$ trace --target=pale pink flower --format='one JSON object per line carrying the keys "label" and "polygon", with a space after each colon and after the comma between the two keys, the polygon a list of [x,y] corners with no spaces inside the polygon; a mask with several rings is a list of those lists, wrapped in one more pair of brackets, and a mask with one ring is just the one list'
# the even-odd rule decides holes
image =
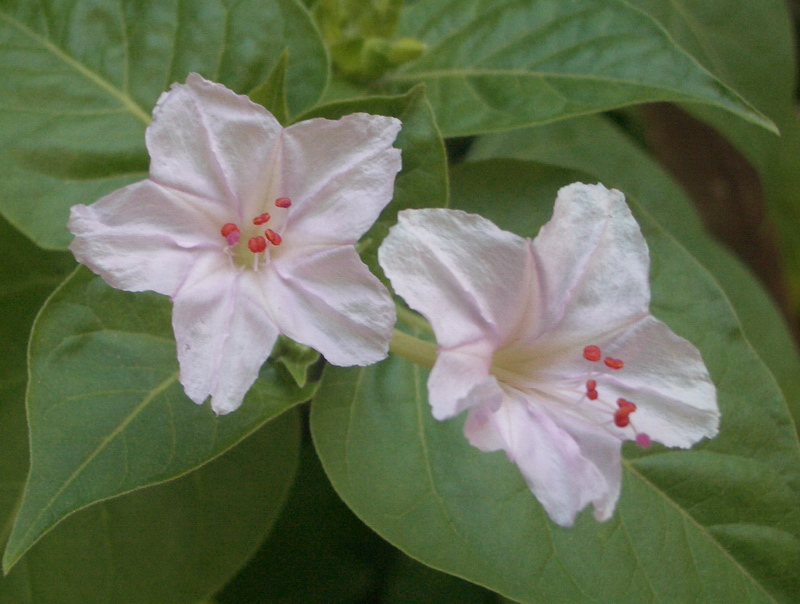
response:
{"label": "pale pink flower", "polygon": [[501,230],[483,217],[445,209],[403,211],[379,252],[380,263],[398,294],[430,321],[440,349],[427,386],[434,417],[443,420],[469,409],[464,431],[471,444],[484,451],[504,450],[520,470],[526,482],[555,523],[569,527],[578,512],[592,502],[598,521],[611,517],[621,490],[621,442],[630,439],[645,447],[652,441],[683,448],[717,433],[719,418],[714,387],[697,349],[649,313],[649,255],[646,243],[620,192],[599,186],[576,183],[560,190],[552,218],[533,241]]}
{"label": "pale pink flower", "polygon": [[212,407],[220,415],[238,408],[280,333],[314,348],[335,365],[367,365],[385,357],[395,318],[394,307],[387,291],[361,261],[353,246],[392,198],[395,177],[401,166],[400,151],[391,146],[401,126],[397,119],[357,113],[338,120],[314,119],[283,128],[267,110],[221,86],[192,73],[184,85],[176,85],[160,98],[145,137],[151,160],[149,178],[111,193],[90,206],[73,206],[68,228],[76,235],[70,247],[77,258],[115,288],[131,291],[151,290],[171,297],[181,381],[189,398],[200,405],[210,394]]}

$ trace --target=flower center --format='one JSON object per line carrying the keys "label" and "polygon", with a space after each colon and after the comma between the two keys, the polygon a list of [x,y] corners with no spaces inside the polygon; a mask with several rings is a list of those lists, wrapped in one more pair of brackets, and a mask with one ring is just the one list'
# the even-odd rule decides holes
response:
{"label": "flower center", "polygon": [[[251,268],[255,271],[259,271],[259,266],[268,262],[269,245],[278,246],[284,241],[277,226],[275,230],[268,228],[262,231],[260,227],[268,223],[272,218],[271,213],[265,212],[252,219],[252,226],[246,225],[246,236],[242,237],[241,229],[234,223],[227,223],[221,227],[220,234],[225,239],[227,246],[226,251],[229,255],[232,263],[244,268]],[[285,196],[275,200],[274,204],[278,209],[287,210],[291,205],[291,200]]]}

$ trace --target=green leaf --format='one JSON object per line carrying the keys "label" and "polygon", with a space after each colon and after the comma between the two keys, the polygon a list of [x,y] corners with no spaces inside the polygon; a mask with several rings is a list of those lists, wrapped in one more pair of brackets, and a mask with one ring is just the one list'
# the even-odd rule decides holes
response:
{"label": "green leaf", "polygon": [[272,364],[267,363],[237,412],[217,419],[208,405],[196,406],[185,395],[178,379],[178,367],[170,320],[171,305],[166,297],[151,294],[132,294],[113,290],[81,266],[51,297],[39,315],[31,335],[27,408],[31,442],[31,469],[23,499],[3,560],[7,570],[42,536],[66,516],[90,504],[183,475],[226,451],[274,416],[311,397],[315,384],[300,389],[290,380],[284,379]]}
{"label": "green leaf", "polygon": [[796,306],[800,308],[800,246],[796,235],[800,226],[800,198],[797,191],[800,124],[795,107],[797,79],[793,22],[787,3],[782,0],[731,0],[724,2],[709,0],[694,2],[664,2],[660,0],[629,0],[658,20],[678,43],[724,82],[748,98],[755,106],[776,123],[781,132],[780,139],[727,113],[710,107],[691,104],[684,106],[693,114],[709,123],[731,140],[759,171],[775,225],[780,233],[784,259],[794,281]]}
{"label": "green leaf", "polygon": [[380,588],[396,550],[358,520],[334,492],[309,441],[302,451],[300,469],[289,498],[269,537],[242,572],[214,598],[219,604],[251,602],[326,604],[333,602],[368,602],[370,594]]}
{"label": "green leaf", "polygon": [[291,53],[286,72],[288,107],[294,114],[313,104],[321,95],[328,78],[327,55],[310,16],[296,0],[245,0],[233,3],[205,0],[149,3],[102,0],[41,1],[7,0],[0,7],[0,114],[0,211],[16,226],[44,248],[65,248],[71,238],[65,226],[70,205],[89,203],[119,187],[147,177],[148,161],[143,135],[156,99],[175,81],[183,82],[193,70],[242,94],[253,89],[271,73],[286,48]]}
{"label": "green leaf", "polygon": [[271,112],[280,123],[285,126],[289,124],[289,112],[287,104],[286,81],[286,72],[288,61],[288,51],[284,50],[267,78],[247,94],[252,101],[261,105]]}
{"label": "green leaf", "polygon": [[[534,128],[483,137],[471,149],[470,158],[474,160],[498,157],[525,159],[586,172],[610,187],[618,188],[638,202],[702,264],[710,271],[729,299],[737,314],[747,338],[776,377],[790,407],[796,425],[800,426],[800,357],[782,316],[754,276],[728,251],[709,237],[681,187],[674,182],[657,163],[608,120],[598,116],[586,116]],[[523,172],[517,177],[520,189],[533,185]],[[470,186],[463,177],[460,181],[466,187]],[[498,181],[503,179],[502,174],[497,174]]]}
{"label": "green leaf", "polygon": [[[286,499],[297,468],[300,439],[298,412],[291,411],[261,428],[249,438],[222,456],[185,477],[94,505],[71,516],[35,545],[4,579],[0,579],[0,601],[21,604],[83,604],[87,602],[149,602],[194,603],[207,598],[225,584],[253,553],[274,523]],[[24,421],[19,427],[24,435]]]}
{"label": "green leaf", "polygon": [[624,1],[566,0],[540,0],[514,1],[448,0],[435,3],[418,2],[401,17],[400,34],[418,39],[428,45],[428,53],[386,78],[389,84],[402,85],[424,82],[444,135],[449,136],[469,135],[496,130],[509,129],[650,101],[698,102],[720,107],[758,125],[774,131],[776,126],[734,91],[726,86],[679,47],[654,19]]}
{"label": "green leaf", "polygon": [[[601,525],[585,511],[571,529],[552,524],[515,469],[502,453],[484,454],[471,447],[461,433],[463,417],[440,423],[433,420],[426,398],[427,372],[395,357],[369,368],[351,369],[328,368],[312,405],[312,432],[324,467],[339,494],[362,519],[386,539],[425,564],[468,579],[519,601],[757,601],[792,600],[800,588],[800,447],[779,388],[743,336],[728,302],[705,270],[640,209],[638,215],[650,247],[652,259],[653,313],[699,347],[718,388],[722,417],[720,436],[684,452],[655,446],[646,452],[626,444],[622,493],[615,517]],[[576,179],[576,173],[532,166],[538,187],[522,189],[512,181],[488,178],[496,171],[497,161],[488,165],[470,164],[454,173],[453,204],[463,210],[480,211],[503,227],[531,236],[550,215],[557,187]],[[527,168],[517,161],[516,174]],[[469,174],[468,186],[457,184]]]}
{"label": "green leaf", "polygon": [[249,563],[214,599],[219,604],[254,602],[325,604],[332,602],[395,602],[399,604],[447,603],[464,604],[495,601],[492,595],[482,588],[424,566],[402,554],[362,523],[337,496],[322,468],[310,441],[302,450],[300,470],[289,498],[269,537]]}
{"label": "green leaf", "polygon": [[388,232],[389,227],[396,222],[396,213],[404,209],[443,206],[448,205],[449,189],[447,177],[447,161],[444,144],[423,87],[419,86],[402,95],[394,96],[370,97],[332,103],[317,107],[297,119],[320,117],[335,119],[354,112],[362,112],[395,117],[401,120],[402,128],[394,145],[402,151],[402,169],[396,178],[393,198],[372,228],[362,239],[358,249],[365,261],[376,274],[382,275],[377,259],[377,248]]}
{"label": "green leaf", "polygon": [[28,467],[28,447],[24,400],[27,377],[26,351],[28,338],[36,313],[47,297],[63,280],[64,276],[74,267],[74,261],[69,253],[41,251],[0,216],[0,252],[4,260],[0,264],[0,305],[3,309],[3,320],[0,324],[0,441],[0,547],[4,544],[11,529],[14,511],[25,480]]}
{"label": "green leaf", "polygon": [[[243,563],[274,520],[293,477],[299,443],[296,417],[289,415],[269,424],[239,447],[186,478],[96,505],[73,515],[44,538],[6,577],[0,579],[0,602],[28,603],[58,603],[106,601],[195,601],[219,587]],[[0,245],[5,261],[0,266],[0,297],[4,310],[0,339],[3,353],[0,376],[0,546],[6,542],[21,495],[28,468],[28,441],[24,399],[27,374],[26,357],[27,340],[37,309],[75,263],[70,254],[41,251],[0,218]]]}
{"label": "green leaf", "polygon": [[309,380],[309,373],[312,366],[319,360],[320,356],[315,350],[307,346],[298,343],[284,336],[279,336],[270,357],[273,362],[284,367],[296,384],[301,388],[305,387]]}
{"label": "green leaf", "polygon": [[[676,42],[723,82],[744,96],[757,108],[777,124],[783,134],[786,120],[793,111],[796,76],[792,20],[787,3],[782,0],[704,0],[695,2],[652,0],[627,0],[633,5],[646,12],[662,25]],[[715,127],[734,142],[763,173],[769,171],[781,140],[758,127],[744,123],[727,112],[697,105],[688,105],[692,112]]]}

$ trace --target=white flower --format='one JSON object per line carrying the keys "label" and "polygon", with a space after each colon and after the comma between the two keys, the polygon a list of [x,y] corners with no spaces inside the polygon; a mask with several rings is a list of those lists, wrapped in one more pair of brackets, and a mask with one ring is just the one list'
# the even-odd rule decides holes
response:
{"label": "white flower", "polygon": [[385,357],[395,318],[394,308],[387,291],[361,261],[353,246],[392,198],[394,179],[401,166],[400,151],[392,147],[401,123],[395,118],[354,113],[337,121],[314,119],[283,128],[265,108],[193,73],[184,85],[176,85],[160,98],[145,137],[151,159],[150,178],[111,193],[90,206],[73,206],[68,228],[76,235],[70,247],[77,258],[115,288],[131,291],[150,290],[173,297],[173,323],[180,366],[180,379],[189,398],[200,405],[210,394],[212,408],[220,415],[238,408],[280,333],[318,350],[335,365],[367,365]]}
{"label": "white flower", "polygon": [[484,451],[504,450],[521,471],[527,483],[556,524],[571,526],[578,512],[592,502],[598,521],[612,516],[621,487],[621,443],[628,439],[649,447],[651,439],[668,446],[687,447],[718,432],[717,394],[697,349],[649,313],[649,256],[646,243],[620,192],[601,186],[576,183],[560,190],[552,219],[532,241],[501,230],[484,218],[458,211],[439,209],[404,211],[379,251],[380,263],[398,294],[430,321],[440,349],[427,386],[434,416],[441,421],[469,409],[464,431],[471,444]]}

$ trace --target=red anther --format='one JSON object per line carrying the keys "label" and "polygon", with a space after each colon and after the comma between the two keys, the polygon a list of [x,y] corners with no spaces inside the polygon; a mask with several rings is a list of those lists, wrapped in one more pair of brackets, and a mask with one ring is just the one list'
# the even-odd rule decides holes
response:
{"label": "red anther", "polygon": [[584,348],[583,353],[584,358],[589,361],[594,362],[599,361],[601,357],[601,353],[600,348],[594,345],[589,345]]}
{"label": "red anther", "polygon": [[618,398],[617,402],[619,409],[624,411],[628,414],[636,411],[637,407],[634,403],[627,400],[623,398]]}
{"label": "red anther", "polygon": [[277,207],[282,208],[287,208],[291,206],[291,202],[290,198],[286,197],[283,197],[276,199],[275,204]]}
{"label": "red anther", "polygon": [[637,408],[635,404],[623,398],[618,398],[617,403],[619,408],[614,412],[614,422],[619,427],[624,427],[628,426],[630,422],[629,417]]}
{"label": "red anther", "polygon": [[276,246],[280,245],[282,241],[282,237],[277,233],[270,229],[265,230],[265,236],[270,243]]}
{"label": "red anther", "polygon": [[648,448],[652,445],[649,435],[645,433],[638,433],[636,436],[636,444],[643,448]]}
{"label": "red anther", "polygon": [[266,249],[266,242],[264,237],[258,236],[249,239],[248,244],[248,249],[255,254],[262,252]]}
{"label": "red anther", "polygon": [[591,379],[586,382],[586,395],[588,399],[592,400],[596,400],[598,397],[598,393],[596,389],[597,384],[596,380]]}
{"label": "red anther", "polygon": [[227,223],[222,227],[220,232],[223,237],[227,238],[229,234],[235,231],[239,231],[238,227],[232,223]]}
{"label": "red anther", "polygon": [[610,368],[616,370],[622,369],[624,366],[624,362],[621,360],[608,357],[607,356],[604,360],[605,365]]}
{"label": "red anther", "polygon": [[617,409],[614,414],[614,421],[615,425],[621,428],[627,427],[630,423],[629,416],[631,412],[623,409]]}
{"label": "red anther", "polygon": [[264,224],[269,221],[271,217],[269,213],[264,213],[259,216],[258,216],[253,219],[253,224],[256,225],[260,225]]}

